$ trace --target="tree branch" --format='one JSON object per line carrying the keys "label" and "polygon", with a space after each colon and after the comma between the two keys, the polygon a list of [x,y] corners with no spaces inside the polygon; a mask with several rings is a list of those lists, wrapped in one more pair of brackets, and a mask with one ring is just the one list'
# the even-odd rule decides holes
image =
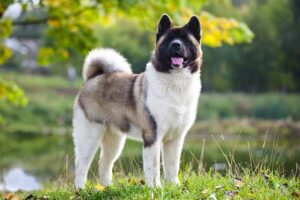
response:
{"label": "tree branch", "polygon": [[[45,18],[37,19],[26,20],[18,21],[13,21],[12,24],[15,25],[33,25],[46,23],[49,19],[55,19],[51,17],[43,17]],[[68,15],[63,16],[66,18],[68,18],[73,16],[77,16],[84,12],[84,11],[89,10],[97,9],[97,6],[92,6],[88,7],[85,7],[78,10]]]}
{"label": "tree branch", "polygon": [[13,21],[12,24],[15,25],[22,25],[20,26],[25,25],[29,25],[42,24],[47,22],[50,18],[46,17],[48,18],[44,18],[32,20],[17,21]]}

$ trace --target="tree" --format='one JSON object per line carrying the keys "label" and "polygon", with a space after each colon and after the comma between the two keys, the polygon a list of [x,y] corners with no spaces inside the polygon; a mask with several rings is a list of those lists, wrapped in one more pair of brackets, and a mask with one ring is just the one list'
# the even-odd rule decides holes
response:
{"label": "tree", "polygon": [[298,45],[300,41],[300,30],[299,26],[300,18],[300,6],[299,1],[295,0],[284,1],[280,0],[250,0],[220,0],[216,1],[208,1],[202,8],[218,15],[226,17],[232,16],[239,20],[246,22],[255,35],[251,45],[245,44],[240,44],[232,46],[224,45],[219,48],[204,47],[205,57],[204,64],[210,67],[204,67],[203,72],[204,88],[216,91],[227,91],[230,89],[235,91],[250,92],[283,91],[281,92],[300,91],[300,69],[299,71],[300,55]]}
{"label": "tree", "polygon": [[[107,25],[114,23],[119,18],[125,18],[138,21],[144,27],[150,29],[154,29],[158,20],[162,13],[168,13],[172,18],[176,24],[183,24],[188,18],[194,14],[199,16],[202,24],[203,34],[203,44],[215,47],[226,43],[231,45],[244,42],[250,42],[253,37],[252,33],[246,25],[233,19],[221,18],[216,17],[208,12],[200,11],[202,5],[204,1],[194,0],[190,1],[180,0],[145,1],[129,0],[113,0],[109,1],[97,0],[92,0],[88,1],[78,0],[71,1],[67,0],[42,0],[37,3],[33,3],[33,1],[27,1],[22,3],[22,16],[16,20],[13,21],[7,18],[3,17],[3,13],[12,1],[6,1],[0,4],[1,30],[2,41],[12,33],[12,26],[22,26],[36,24],[46,24],[47,28],[45,32],[45,37],[50,38],[43,46],[40,50],[39,62],[46,65],[54,61],[66,61],[72,53],[74,49],[82,53],[87,53],[95,44],[94,28],[100,24]],[[2,44],[2,54],[0,62],[4,62],[12,55],[6,47]]]}
{"label": "tree", "polygon": [[[297,91],[300,91],[300,78],[299,80],[300,74],[300,52],[299,48],[300,40],[300,1],[296,0],[289,0],[287,4],[288,4],[287,10],[289,11],[290,15],[289,20],[284,19],[285,22],[281,27],[279,35],[280,35],[280,46],[284,54],[284,59],[282,59],[281,66],[285,66],[284,70],[287,75],[284,82],[289,82],[294,81],[294,84],[292,83],[294,87]],[[289,89],[288,87],[284,89]]]}

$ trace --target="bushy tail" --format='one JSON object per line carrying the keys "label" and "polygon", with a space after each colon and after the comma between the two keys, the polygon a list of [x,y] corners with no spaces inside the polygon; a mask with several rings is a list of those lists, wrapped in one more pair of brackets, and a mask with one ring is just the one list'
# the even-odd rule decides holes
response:
{"label": "bushy tail", "polygon": [[90,51],[85,60],[82,74],[84,81],[86,81],[98,75],[107,73],[115,71],[120,71],[130,73],[132,73],[131,67],[124,57],[116,51],[112,49],[107,49],[101,48],[99,49],[95,49],[91,51]]}

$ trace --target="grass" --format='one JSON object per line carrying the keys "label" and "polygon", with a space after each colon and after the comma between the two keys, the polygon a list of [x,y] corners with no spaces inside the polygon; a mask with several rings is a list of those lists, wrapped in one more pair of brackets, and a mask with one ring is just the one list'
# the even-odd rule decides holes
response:
{"label": "grass", "polygon": [[262,172],[254,174],[246,170],[237,175],[229,174],[230,173],[224,175],[213,171],[210,171],[206,173],[198,174],[190,171],[186,171],[180,175],[181,184],[180,186],[164,183],[162,188],[151,189],[144,185],[143,180],[135,178],[134,176],[117,178],[112,186],[104,188],[100,187],[95,183],[89,183],[86,189],[82,190],[74,190],[72,185],[59,187],[55,186],[49,186],[46,190],[30,193],[21,192],[13,194],[22,198],[31,197],[30,199],[55,199],[59,200],[68,199],[126,199],[294,199],[298,199],[300,190],[300,179],[296,178],[285,178],[277,174],[265,172]]}

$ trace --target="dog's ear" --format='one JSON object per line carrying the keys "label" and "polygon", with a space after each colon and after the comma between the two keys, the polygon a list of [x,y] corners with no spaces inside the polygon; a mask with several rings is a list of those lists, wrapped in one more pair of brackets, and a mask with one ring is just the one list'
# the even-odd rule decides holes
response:
{"label": "dog's ear", "polygon": [[167,14],[163,14],[162,17],[161,17],[157,28],[156,41],[157,42],[162,35],[173,26],[172,22],[170,18]]}
{"label": "dog's ear", "polygon": [[197,16],[192,16],[189,21],[185,26],[185,27],[197,40],[198,41],[200,42],[201,36],[201,27],[200,22]]}

